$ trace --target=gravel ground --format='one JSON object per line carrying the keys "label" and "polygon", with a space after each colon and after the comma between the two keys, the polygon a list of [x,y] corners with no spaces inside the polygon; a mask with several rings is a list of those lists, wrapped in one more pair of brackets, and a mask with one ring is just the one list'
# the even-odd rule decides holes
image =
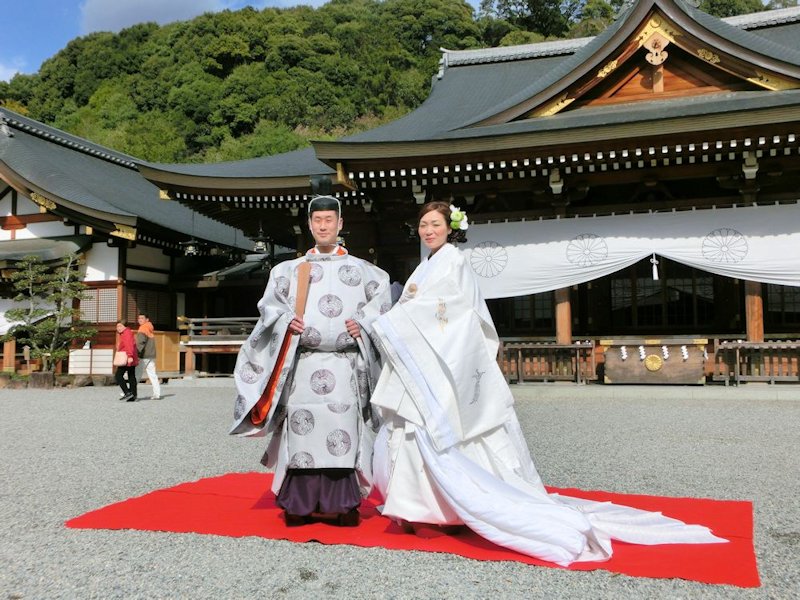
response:
{"label": "gravel ground", "polygon": [[340,598],[796,598],[800,585],[800,504],[798,493],[800,422],[800,387],[754,386],[738,388],[515,386],[518,414],[544,482],[557,486],[648,494],[754,500],[755,538],[762,588],[748,590],[677,580],[634,578],[601,571],[575,572],[504,562],[481,562],[449,555],[205,535],[66,529],[64,521],[90,510],[162,487],[228,472],[256,470],[263,442],[226,436],[232,413],[232,389],[227,381],[208,383],[175,382],[164,387],[165,400],[120,403],[115,387],[52,390],[0,390],[0,599],[115,598],[307,598],[325,596]]}

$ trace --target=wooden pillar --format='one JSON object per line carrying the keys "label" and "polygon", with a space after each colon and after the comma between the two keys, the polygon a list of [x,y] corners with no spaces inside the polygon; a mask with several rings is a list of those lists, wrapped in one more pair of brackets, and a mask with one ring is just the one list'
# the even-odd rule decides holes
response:
{"label": "wooden pillar", "polygon": [[572,322],[570,296],[570,287],[559,289],[555,291],[556,313],[556,344],[572,344]]}
{"label": "wooden pillar", "polygon": [[195,366],[195,355],[191,347],[187,347],[185,354],[184,373],[185,376],[190,377],[194,376]]}
{"label": "wooden pillar", "polygon": [[3,343],[3,356],[2,371],[11,373],[15,372],[16,366],[15,362],[16,348],[16,342],[13,338]]}
{"label": "wooden pillar", "polygon": [[761,282],[745,281],[745,306],[746,324],[747,342],[764,342],[764,330],[763,307],[762,286]]}

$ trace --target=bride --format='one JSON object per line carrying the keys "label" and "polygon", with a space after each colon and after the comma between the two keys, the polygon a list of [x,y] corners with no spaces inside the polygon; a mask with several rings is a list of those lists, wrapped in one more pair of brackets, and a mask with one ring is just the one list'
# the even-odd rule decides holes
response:
{"label": "bride", "polygon": [[371,400],[383,419],[376,441],[373,467],[375,484],[383,499],[382,514],[418,531],[463,524],[493,543],[564,566],[577,561],[603,561],[612,555],[611,539],[640,544],[689,543],[725,543],[705,527],[687,524],[660,514],[604,502],[597,502],[547,493],[535,468],[514,411],[512,394],[497,364],[498,337],[490,315],[465,258],[448,240],[463,239],[467,224],[466,215],[445,202],[429,202],[420,210],[418,232],[430,252],[409,278],[396,305],[374,323],[374,335],[384,357],[384,367]]}

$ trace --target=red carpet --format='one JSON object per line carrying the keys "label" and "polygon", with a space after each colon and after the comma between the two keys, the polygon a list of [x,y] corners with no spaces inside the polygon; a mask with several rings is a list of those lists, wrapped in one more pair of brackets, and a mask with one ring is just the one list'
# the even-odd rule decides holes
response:
{"label": "red carpet", "polygon": [[[559,568],[553,564],[528,557],[489,543],[471,532],[432,539],[423,539],[404,532],[376,511],[377,501],[373,496],[361,505],[362,524],[355,528],[340,528],[323,522],[294,528],[286,528],[269,489],[273,475],[265,473],[233,473],[182,484],[104,507],[67,521],[67,528],[123,529],[210,534],[235,537],[252,536],[301,542],[316,541],[326,544],[348,544],[357,546],[450,553],[479,560],[503,560]],[[635,576],[661,578],[680,578],[708,583],[752,587],[760,586],[753,545],[752,503],[745,501],[727,501],[620,494],[572,489],[547,488],[552,492],[601,501],[610,501],[652,511],[658,511],[686,522],[707,525],[717,535],[731,541],[725,544],[640,546],[615,542],[613,557],[607,562],[574,564],[571,570],[603,570]]]}

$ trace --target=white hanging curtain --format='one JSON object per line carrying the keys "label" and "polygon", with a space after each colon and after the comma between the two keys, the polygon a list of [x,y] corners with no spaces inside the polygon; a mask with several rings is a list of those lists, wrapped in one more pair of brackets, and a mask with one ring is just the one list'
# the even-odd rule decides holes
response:
{"label": "white hanging curtain", "polygon": [[734,278],[791,286],[800,286],[800,204],[791,204],[645,214],[628,214],[599,217],[568,218],[506,223],[474,224],[468,230],[469,242],[460,246],[475,273],[485,299],[533,294],[568,287],[605,276],[625,268],[647,257],[660,256],[706,271]]}

